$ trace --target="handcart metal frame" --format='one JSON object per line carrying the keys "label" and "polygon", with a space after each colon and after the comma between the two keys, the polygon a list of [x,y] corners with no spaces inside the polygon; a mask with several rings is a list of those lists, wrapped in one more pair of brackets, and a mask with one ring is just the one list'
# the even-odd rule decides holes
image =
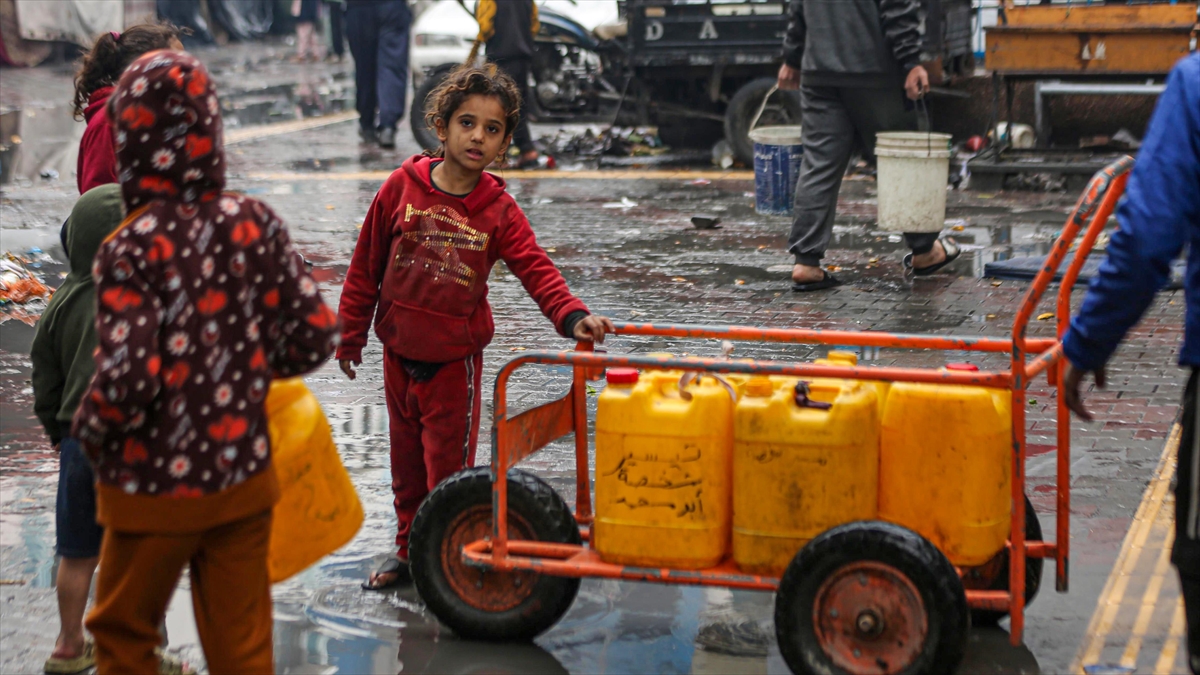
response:
{"label": "handcart metal frame", "polygon": [[[1012,338],[969,337],[816,330],[625,323],[616,324],[618,335],[627,335],[785,343],[1003,353],[1011,354],[1010,371],[972,372],[939,369],[826,365],[703,358],[664,358],[591,352],[590,343],[580,343],[576,351],[524,353],[503,366],[496,378],[491,467],[493,513],[508,513],[508,481],[496,479],[552,441],[574,433],[577,483],[575,515],[585,541],[593,519],[588,454],[587,381],[607,367],[695,371],[969,385],[1006,389],[1012,393],[1012,519],[1008,591],[966,590],[966,599],[972,609],[1008,612],[1011,617],[1010,641],[1020,645],[1024,626],[1026,557],[1054,559],[1057,591],[1067,592],[1069,573],[1070,475],[1070,421],[1063,397],[1062,371],[1065,366],[1061,339],[1067,327],[1072,289],[1088,254],[1113,213],[1134,162],[1128,156],[1097,173],[1077,203],[1043,266],[1025,295],[1012,326]],[[742,573],[728,560],[710,569],[691,571],[624,566],[604,562],[587,544],[571,545],[510,538],[508,518],[492,518],[493,535],[462,547],[463,564],[482,569],[531,572],[560,577],[593,577],[775,591],[780,579]],[[1054,541],[1025,541],[1026,393],[1032,380],[1044,372],[1057,390],[1057,473]],[[564,397],[508,417],[507,388],[514,371],[529,364],[568,365],[574,367],[572,387]],[[1073,260],[1063,276],[1057,298],[1057,339],[1027,339],[1028,324],[1079,232],[1084,232]]]}

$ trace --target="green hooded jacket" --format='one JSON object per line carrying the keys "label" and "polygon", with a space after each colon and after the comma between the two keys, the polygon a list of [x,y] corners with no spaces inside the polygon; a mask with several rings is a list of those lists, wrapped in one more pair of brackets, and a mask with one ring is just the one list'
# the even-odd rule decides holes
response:
{"label": "green hooded jacket", "polygon": [[95,328],[96,296],[92,270],[93,260],[106,237],[118,227],[124,218],[123,202],[119,183],[96,187],[80,197],[73,209],[65,228],[70,268],[70,272],[52,298],[38,323],[31,353],[35,413],[55,445],[68,434],[74,414],[94,372],[93,353],[97,345]]}

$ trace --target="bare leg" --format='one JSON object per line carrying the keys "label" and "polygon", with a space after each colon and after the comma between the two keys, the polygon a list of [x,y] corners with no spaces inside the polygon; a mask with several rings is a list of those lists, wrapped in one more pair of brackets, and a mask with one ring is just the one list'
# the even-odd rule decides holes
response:
{"label": "bare leg", "polygon": [[88,558],[62,558],[57,572],[56,587],[61,627],[52,657],[70,659],[80,656],[84,649],[83,620],[87,605],[89,592],[98,557]]}

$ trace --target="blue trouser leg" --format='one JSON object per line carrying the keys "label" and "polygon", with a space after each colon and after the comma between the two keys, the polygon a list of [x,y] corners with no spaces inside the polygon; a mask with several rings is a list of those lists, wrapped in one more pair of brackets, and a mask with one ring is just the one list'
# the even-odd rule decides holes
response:
{"label": "blue trouser leg", "polygon": [[379,6],[379,32],[377,52],[377,84],[380,128],[395,128],[404,115],[406,104],[409,63],[409,34],[412,18],[406,2],[395,1]]}
{"label": "blue trouser leg", "polygon": [[374,3],[349,3],[345,13],[345,23],[346,35],[355,64],[356,108],[360,115],[360,125],[364,130],[375,131],[375,113],[377,106],[377,58],[379,42],[379,24],[377,20],[378,6]]}

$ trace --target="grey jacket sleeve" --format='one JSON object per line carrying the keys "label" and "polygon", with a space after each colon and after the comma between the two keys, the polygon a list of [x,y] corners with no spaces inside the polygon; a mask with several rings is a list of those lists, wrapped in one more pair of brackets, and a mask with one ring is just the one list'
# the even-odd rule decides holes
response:
{"label": "grey jacket sleeve", "polygon": [[800,68],[805,47],[806,35],[806,26],[803,13],[804,0],[789,0],[789,20],[783,46],[783,58],[785,63],[794,68]]}
{"label": "grey jacket sleeve", "polygon": [[[915,0],[878,0],[881,24],[886,41],[896,60],[900,64],[902,72],[906,74],[920,63],[920,54],[922,39],[920,28],[919,3]],[[789,37],[791,32],[789,27]]]}

